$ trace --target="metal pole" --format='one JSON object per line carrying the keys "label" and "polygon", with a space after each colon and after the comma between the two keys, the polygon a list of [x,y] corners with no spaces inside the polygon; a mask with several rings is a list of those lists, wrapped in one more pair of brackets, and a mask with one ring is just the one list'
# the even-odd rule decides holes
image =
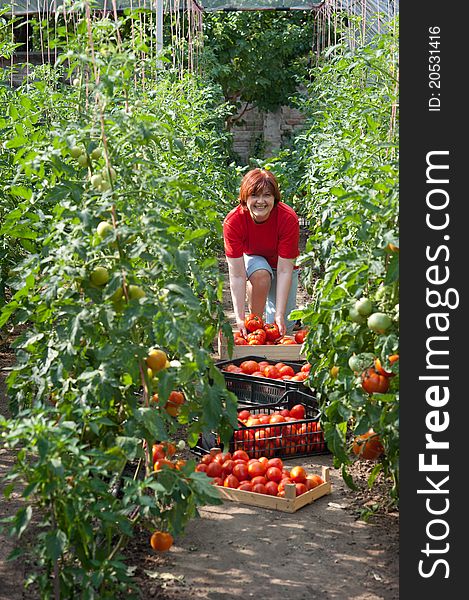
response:
{"label": "metal pole", "polygon": [[162,69],[162,61],[157,58],[161,55],[163,49],[163,6],[164,0],[155,0],[156,6],[156,52],[157,60],[156,65],[158,69]]}

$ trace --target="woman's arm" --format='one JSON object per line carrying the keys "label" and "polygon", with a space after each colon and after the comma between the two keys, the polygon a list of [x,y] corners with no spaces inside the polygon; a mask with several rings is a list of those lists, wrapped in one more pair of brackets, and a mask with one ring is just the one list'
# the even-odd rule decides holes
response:
{"label": "woman's arm", "polygon": [[276,301],[275,323],[278,325],[280,334],[284,336],[286,332],[285,313],[292,280],[292,275],[294,264],[294,259],[289,259],[278,257],[277,272]]}
{"label": "woman's arm", "polygon": [[245,313],[246,291],[246,273],[244,259],[243,257],[237,258],[232,258],[226,257],[229,270],[229,274],[230,288],[234,312],[238,329],[245,336],[248,334],[245,326]]}

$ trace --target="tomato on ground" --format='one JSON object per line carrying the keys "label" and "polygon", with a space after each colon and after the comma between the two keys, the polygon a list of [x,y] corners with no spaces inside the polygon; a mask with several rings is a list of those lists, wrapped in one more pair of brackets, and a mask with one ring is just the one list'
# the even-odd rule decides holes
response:
{"label": "tomato on ground", "polygon": [[174,540],[172,535],[168,532],[159,531],[155,531],[152,535],[150,539],[150,543],[152,548],[156,551],[168,551],[173,544]]}

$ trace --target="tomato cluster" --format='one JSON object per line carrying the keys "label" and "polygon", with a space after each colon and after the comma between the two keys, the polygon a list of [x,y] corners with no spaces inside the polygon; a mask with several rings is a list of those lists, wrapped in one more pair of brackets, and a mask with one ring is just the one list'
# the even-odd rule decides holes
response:
{"label": "tomato cluster", "polygon": [[287,335],[281,336],[279,330],[278,325],[274,323],[264,323],[261,317],[255,314],[249,314],[245,319],[245,325],[248,333],[245,338],[240,332],[234,332],[234,341],[235,345],[278,345],[303,344],[307,331],[306,329],[300,330],[291,336]]}
{"label": "tomato cluster", "polygon": [[[167,401],[163,407],[169,415],[173,417],[177,417],[180,412],[180,408],[185,402],[185,398],[183,393],[179,391],[172,391],[169,396]],[[159,397],[156,392],[152,397],[153,401],[158,404],[160,401]]]}
{"label": "tomato cluster", "polygon": [[156,472],[160,471],[165,467],[172,469],[181,470],[187,462],[183,459],[175,459],[176,447],[172,442],[161,442],[153,444],[152,449],[152,456],[153,470]]}
{"label": "tomato cluster", "polygon": [[301,368],[299,372],[295,372],[293,367],[282,362],[278,362],[274,364],[266,360],[262,361],[250,360],[245,360],[238,366],[232,363],[224,366],[221,370],[228,372],[240,374],[250,375],[272,379],[285,380],[289,380],[299,382],[303,381],[309,377],[311,367],[310,363],[305,363]]}
{"label": "tomato cluster", "polygon": [[269,458],[277,454],[286,455],[304,454],[325,451],[325,445],[323,433],[319,422],[307,419],[305,405],[298,404],[289,409],[282,409],[268,414],[264,412],[253,414],[247,409],[241,410],[238,414],[238,419],[244,426],[234,432],[234,450],[242,449],[255,458],[263,455]]}
{"label": "tomato cluster", "polygon": [[325,482],[319,475],[308,474],[303,466],[296,466],[289,470],[284,465],[280,458],[269,458],[263,455],[258,458],[252,457],[246,452],[242,450],[237,450],[232,453],[223,453],[218,449],[213,449],[210,453],[205,455],[197,466],[195,471],[204,472],[213,479],[212,484],[220,486],[279,497],[285,497],[285,485],[290,484],[295,485],[297,497]]}

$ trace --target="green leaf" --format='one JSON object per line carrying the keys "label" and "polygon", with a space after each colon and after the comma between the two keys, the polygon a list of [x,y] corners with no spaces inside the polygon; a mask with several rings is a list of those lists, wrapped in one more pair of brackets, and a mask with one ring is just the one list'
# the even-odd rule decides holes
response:
{"label": "green leaf", "polygon": [[63,553],[65,549],[67,541],[67,538],[65,533],[59,529],[55,531],[50,531],[46,534],[45,541],[45,545],[48,557],[54,562],[58,560]]}

